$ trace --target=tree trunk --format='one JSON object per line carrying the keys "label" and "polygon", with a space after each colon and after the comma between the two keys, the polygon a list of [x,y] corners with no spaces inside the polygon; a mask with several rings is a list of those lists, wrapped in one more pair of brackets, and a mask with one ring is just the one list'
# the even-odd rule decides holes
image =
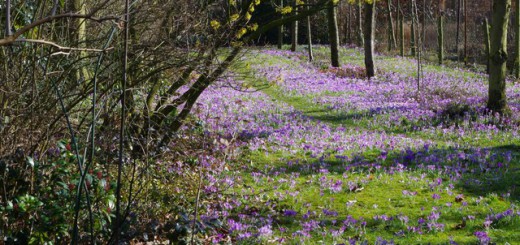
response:
{"label": "tree trunk", "polygon": [[441,66],[443,64],[444,56],[444,16],[442,12],[439,14],[438,21],[438,61]]}
{"label": "tree trunk", "polygon": [[339,61],[339,39],[338,30],[337,19],[336,4],[333,3],[333,1],[330,1],[327,10],[329,38],[331,54],[331,65],[334,67],[338,67],[340,66]]}
{"label": "tree trunk", "polygon": [[374,48],[375,26],[375,15],[376,7],[375,3],[369,3],[365,2],[365,25],[364,29],[365,29],[364,35],[365,43],[364,47],[365,55],[365,64],[367,76],[368,80],[375,75],[376,70],[374,66],[373,55],[374,57]]}
{"label": "tree trunk", "polygon": [[358,14],[357,12],[358,22],[358,36],[357,40],[358,42],[358,46],[360,47],[364,45],[363,35],[363,31],[362,14],[362,4],[360,3],[359,2],[357,8]]}
{"label": "tree trunk", "polygon": [[[278,49],[282,49],[283,47],[283,25],[280,25],[278,28],[278,43],[277,45]],[[283,0],[280,0],[279,3],[279,7],[282,8],[283,8]]]}
{"label": "tree trunk", "polygon": [[400,5],[400,0],[398,0],[397,5],[398,12],[399,26],[400,48],[400,56],[403,57],[404,57],[405,42],[404,33],[404,16],[401,11],[402,11]]}
{"label": "tree trunk", "polygon": [[459,50],[459,46],[460,28],[460,14],[462,2],[462,0],[458,0],[457,11],[457,19],[456,36],[456,50],[457,56],[459,59],[460,60]]}
{"label": "tree trunk", "polygon": [[353,43],[352,42],[351,35],[351,17],[352,19],[351,8],[352,7],[351,5],[347,3],[348,4],[347,11],[347,19],[345,29],[346,29],[345,34],[346,42],[344,43],[349,44]]}
{"label": "tree trunk", "polygon": [[416,28],[416,18],[414,6],[412,3],[411,9],[412,13],[411,32],[411,39],[410,43],[411,47],[411,55],[415,57],[416,55]]}
{"label": "tree trunk", "polygon": [[388,36],[388,51],[390,51],[394,49],[397,46],[396,41],[394,29],[393,18],[392,19],[391,1],[393,0],[387,0],[388,21],[389,25]]}
{"label": "tree trunk", "polygon": [[486,71],[488,75],[490,71],[490,66],[490,28],[487,17],[485,18],[483,26],[485,35],[485,47],[486,65]]}
{"label": "tree trunk", "polygon": [[[310,15],[308,15],[306,21],[307,19],[307,35],[308,41],[307,39],[308,45],[308,49],[309,61],[313,61],[314,60],[313,51],[312,40],[311,23],[311,19]],[[309,8],[309,6],[307,6],[307,11]]]}
{"label": "tree trunk", "polygon": [[11,26],[11,2],[10,0],[6,0],[5,17],[5,36],[7,37],[12,35]]}
{"label": "tree trunk", "polygon": [[507,30],[511,6],[511,0],[494,0],[492,17],[491,38],[491,48],[489,84],[489,96],[487,106],[491,111],[502,114],[508,112],[506,93],[506,72],[507,50]]}
{"label": "tree trunk", "polygon": [[515,33],[516,31],[515,40],[515,76],[517,79],[520,78],[520,0],[517,0],[516,6],[515,19]]}
{"label": "tree trunk", "polygon": [[[298,21],[293,21],[291,27],[291,51],[296,51],[298,43]],[[293,4],[293,7],[294,15],[296,15],[298,14],[297,7],[297,1],[295,0]]]}
{"label": "tree trunk", "polygon": [[464,7],[464,62],[466,66],[468,61],[467,52],[467,17],[467,4],[466,0],[464,0],[463,9]]}

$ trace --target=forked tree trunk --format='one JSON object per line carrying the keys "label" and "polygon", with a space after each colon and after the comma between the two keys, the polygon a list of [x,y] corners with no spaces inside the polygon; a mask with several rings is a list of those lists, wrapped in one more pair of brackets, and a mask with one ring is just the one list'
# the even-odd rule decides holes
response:
{"label": "forked tree trunk", "polygon": [[388,20],[389,25],[388,36],[388,51],[390,51],[394,49],[397,46],[396,41],[394,29],[393,18],[392,19],[391,1],[393,0],[387,0],[387,4]]}
{"label": "forked tree trunk", "polygon": [[506,93],[506,78],[507,46],[507,30],[511,6],[511,0],[494,0],[492,18],[491,37],[491,41],[489,87],[489,96],[487,106],[491,111],[503,114],[508,112]]}
{"label": "forked tree trunk", "polygon": [[375,68],[373,59],[374,53],[374,48],[375,26],[375,13],[376,9],[375,7],[375,3],[369,3],[365,2],[365,25],[364,29],[365,29],[364,35],[365,43],[364,47],[365,57],[365,65],[367,77],[369,79],[375,76],[376,69]]}
{"label": "forked tree trunk", "polygon": [[360,3],[357,4],[357,8],[358,14],[357,12],[358,24],[358,38],[357,36],[358,46],[360,47],[364,45],[363,34],[362,11],[362,4]]}
{"label": "forked tree trunk", "polygon": [[[308,15],[306,21],[307,19],[307,36],[308,40],[307,41],[308,47],[308,51],[309,61],[313,61],[314,59],[313,53],[312,38],[311,19],[310,15]],[[307,10],[311,7],[307,6]]]}
{"label": "forked tree trunk", "polygon": [[[278,43],[277,45],[278,49],[282,49],[283,47],[283,27],[284,29],[283,25],[280,25],[278,28]],[[279,3],[279,7],[282,8],[283,8],[283,0],[280,0]]]}
{"label": "forked tree trunk", "polygon": [[[296,51],[298,43],[298,21],[293,21],[291,27],[291,51]],[[298,1],[294,0],[293,7],[294,15],[296,15],[298,14],[297,7],[297,2]]]}
{"label": "forked tree trunk", "polygon": [[327,10],[329,38],[331,54],[331,65],[334,67],[338,67],[340,66],[339,61],[339,38],[337,20],[336,4],[332,3],[334,2],[330,0]]}

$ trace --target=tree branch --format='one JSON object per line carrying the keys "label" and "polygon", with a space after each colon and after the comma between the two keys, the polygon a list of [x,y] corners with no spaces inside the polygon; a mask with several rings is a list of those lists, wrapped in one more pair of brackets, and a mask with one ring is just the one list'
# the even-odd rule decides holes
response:
{"label": "tree branch", "polygon": [[77,51],[96,52],[104,52],[113,49],[113,47],[110,47],[106,49],[101,49],[83,48],[65,47],[49,41],[37,39],[18,39],[14,41],[17,42],[23,42],[32,43],[43,44],[52,46],[56,48],[60,51]]}
{"label": "tree branch", "polygon": [[109,20],[120,20],[120,17],[114,16],[96,17],[92,16],[103,6],[109,1],[105,1],[104,3],[99,6],[89,13],[87,14],[65,13],[66,14],[53,15],[37,20],[23,27],[13,34],[6,37],[0,40],[0,46],[5,46],[11,44],[16,41],[21,35],[36,27],[55,20],[64,18],[79,19],[87,19],[98,22],[101,22]]}

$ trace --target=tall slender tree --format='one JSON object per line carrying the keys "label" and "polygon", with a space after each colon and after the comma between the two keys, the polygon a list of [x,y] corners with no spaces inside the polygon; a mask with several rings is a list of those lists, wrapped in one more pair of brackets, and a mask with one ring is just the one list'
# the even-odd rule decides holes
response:
{"label": "tall slender tree", "polygon": [[[311,21],[311,17],[310,15],[306,17],[307,31],[307,37],[308,53],[309,61],[313,61],[314,59],[313,51],[312,38],[312,32]],[[310,8],[307,4],[307,10]]]}
{"label": "tall slender tree", "polygon": [[464,62],[466,66],[468,61],[467,52],[468,45],[467,42],[467,15],[468,17],[467,10],[467,4],[466,0],[463,0],[464,16]]}
{"label": "tall slender tree", "polygon": [[412,20],[411,23],[411,38],[410,42],[411,48],[411,54],[412,56],[416,56],[417,47],[416,32],[417,28],[416,17],[416,10],[414,5],[411,0],[410,3],[411,7],[410,7],[412,15],[411,13]]}
{"label": "tall slender tree", "polygon": [[444,56],[444,0],[440,0],[439,3],[438,23],[438,61],[441,66],[443,64]]}
{"label": "tall slender tree", "polygon": [[507,45],[507,30],[511,6],[511,0],[494,0],[492,16],[491,39],[490,63],[489,86],[489,94],[487,106],[491,111],[503,114],[508,112],[508,109],[506,95],[506,79]]}
{"label": "tall slender tree", "polygon": [[364,48],[365,59],[364,57],[367,78],[369,79],[375,76],[376,70],[373,59],[374,53],[374,48],[375,28],[375,24],[376,18],[375,20],[376,4],[374,0],[370,2],[365,2],[365,28],[364,37],[365,41]]}
{"label": "tall slender tree", "polygon": [[364,45],[363,31],[362,12],[362,6],[363,6],[361,1],[360,0],[357,4],[357,8],[358,28],[358,38],[357,36],[358,46],[360,46],[360,47]]}
{"label": "tall slender tree", "polygon": [[[291,51],[296,51],[298,43],[298,20],[296,20],[292,22],[291,29]],[[298,2],[297,0],[293,0],[293,9],[294,15],[298,15],[298,9],[297,11],[298,6]]]}
{"label": "tall slender tree", "polygon": [[520,0],[517,0],[516,4],[515,13],[515,58],[515,76],[517,79],[520,78]]}
{"label": "tall slender tree", "polygon": [[402,12],[401,6],[400,4],[400,0],[398,0],[397,3],[397,8],[399,27],[399,38],[400,46],[399,44],[400,52],[400,56],[404,57],[405,42],[404,33],[404,15]]}
{"label": "tall slender tree", "polygon": [[350,44],[352,41],[351,36],[352,30],[351,31],[352,24],[351,26],[352,12],[352,5],[347,2],[347,11],[345,27],[345,42],[346,44]]}
{"label": "tall slender tree", "polygon": [[330,46],[331,54],[331,65],[334,67],[338,67],[340,66],[339,59],[339,36],[338,32],[336,3],[334,1],[330,1],[328,4],[327,10],[328,24],[328,29]]}
{"label": "tall slender tree", "polygon": [[396,41],[395,35],[394,28],[392,13],[392,0],[387,0],[387,4],[388,20],[389,27],[388,32],[388,51],[394,50],[392,49],[397,46]]}
{"label": "tall slender tree", "polygon": [[485,49],[486,67],[486,71],[489,75],[490,61],[490,28],[487,17],[485,19],[483,25],[484,32],[485,36]]}
{"label": "tall slender tree", "polygon": [[456,16],[457,20],[456,35],[456,48],[457,56],[459,59],[460,60],[459,50],[459,46],[460,28],[460,22],[461,20],[460,15],[462,4],[462,0],[458,0],[457,8],[457,12]]}
{"label": "tall slender tree", "polygon": [[[283,45],[283,38],[284,26],[282,25],[281,24],[278,28],[278,43],[277,45],[278,49],[282,49]],[[282,9],[284,4],[284,2],[283,0],[279,0],[279,8]]]}

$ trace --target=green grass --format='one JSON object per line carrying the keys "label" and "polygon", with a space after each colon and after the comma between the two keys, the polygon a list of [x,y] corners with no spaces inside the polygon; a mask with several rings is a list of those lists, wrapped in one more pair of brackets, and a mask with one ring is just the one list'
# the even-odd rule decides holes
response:
{"label": "green grass", "polygon": [[[450,182],[448,175],[422,170],[415,170],[392,174],[387,172],[371,169],[361,169],[357,171],[345,171],[346,164],[332,155],[320,162],[310,157],[303,151],[293,154],[286,152],[263,152],[255,151],[245,155],[244,160],[252,163],[251,171],[264,171],[265,169],[280,170],[279,174],[274,176],[267,173],[256,181],[250,176],[248,171],[243,172],[244,185],[261,193],[264,199],[279,203],[280,212],[286,209],[296,210],[299,214],[294,217],[277,219],[274,225],[288,229],[285,233],[277,232],[276,236],[287,237],[291,244],[320,244],[345,243],[349,238],[358,237],[369,240],[371,245],[379,236],[388,240],[393,239],[399,244],[447,244],[451,239],[459,244],[476,244],[478,239],[472,234],[476,231],[486,230],[497,244],[520,244],[519,218],[501,221],[487,230],[482,225],[487,215],[494,212],[501,212],[519,203],[520,193],[516,188],[520,186],[520,139],[510,137],[504,134],[504,140],[497,136],[491,138],[477,134],[466,137],[447,137],[424,132],[416,132],[396,129],[387,133],[402,134],[408,137],[434,140],[440,148],[457,145],[469,148],[491,147],[498,152],[505,150],[513,151],[513,163],[508,172],[498,177],[487,174],[468,175],[455,183],[449,194],[446,190]],[[326,106],[313,103],[312,98],[292,95],[282,92],[278,86],[274,85],[262,90],[273,100],[290,105],[307,116],[330,125],[346,127],[366,131],[383,131],[384,129],[370,124],[369,120],[359,119],[355,112],[345,113],[329,110]],[[333,238],[328,230],[323,238],[316,231],[311,240],[297,240],[290,236],[300,228],[299,224],[307,210],[316,212],[315,218],[324,222],[326,229],[339,229],[342,221],[349,215],[357,219],[363,217],[368,222],[363,231],[348,229],[340,238]],[[444,230],[437,232],[426,232],[421,235],[409,232],[401,220],[387,222],[375,221],[374,216],[384,214],[390,216],[406,215],[410,225],[417,225],[418,218],[426,218],[435,207],[442,213],[439,222],[445,224]],[[293,61],[275,56],[270,58],[255,56],[251,56],[246,66],[235,67],[235,72],[248,75],[243,79],[251,84],[267,84],[260,78],[256,77],[250,66],[254,60],[263,64],[291,63]],[[339,194],[321,190],[319,182],[322,177],[337,181],[358,183],[362,187],[355,191],[343,191]],[[342,62],[363,66],[363,58],[359,50],[350,50],[342,49]],[[315,48],[316,60],[313,64],[318,67],[326,67],[328,56],[326,47]],[[391,64],[403,62],[402,58],[378,56],[378,60],[390,64],[382,69],[386,71],[403,72]],[[428,64],[424,69],[429,72],[440,72],[448,74],[458,74],[460,70]],[[301,165],[313,165],[330,170],[326,175],[313,170],[302,170]],[[360,154],[375,161],[380,152],[375,149]],[[338,211],[337,217],[330,217],[321,213],[324,208]],[[465,71],[464,76],[469,80],[483,75]],[[457,228],[468,215],[474,216],[476,220],[467,220],[465,227]],[[415,196],[403,196],[403,190],[418,191]],[[443,179],[443,184],[431,188],[430,184],[438,179]],[[464,195],[467,205],[454,199],[458,195]],[[299,166],[287,167],[287,162],[299,160]],[[299,192],[294,197],[290,195],[280,195],[283,193]],[[431,200],[434,193],[442,196],[437,200]],[[404,232],[404,236],[395,235],[400,231]],[[401,66],[412,66],[411,61]],[[486,185],[474,184],[475,180]],[[393,159],[390,156],[387,162],[391,163]],[[506,193],[510,193],[510,197],[502,196]],[[337,218],[337,224],[332,223]],[[336,96],[341,94],[329,93]],[[294,181],[293,185],[288,183]]]}

